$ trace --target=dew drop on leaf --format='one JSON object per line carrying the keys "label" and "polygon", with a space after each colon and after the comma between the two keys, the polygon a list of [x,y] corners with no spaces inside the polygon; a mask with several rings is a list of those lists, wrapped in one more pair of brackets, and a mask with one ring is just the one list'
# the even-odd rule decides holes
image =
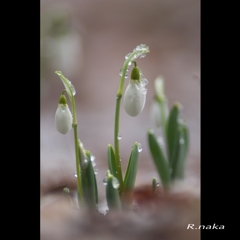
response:
{"label": "dew drop on leaf", "polygon": [[141,152],[142,150],[142,146],[139,142],[138,144],[138,152]]}
{"label": "dew drop on leaf", "polygon": [[112,183],[113,188],[118,189],[120,184],[119,183],[118,179],[114,177],[113,176]]}

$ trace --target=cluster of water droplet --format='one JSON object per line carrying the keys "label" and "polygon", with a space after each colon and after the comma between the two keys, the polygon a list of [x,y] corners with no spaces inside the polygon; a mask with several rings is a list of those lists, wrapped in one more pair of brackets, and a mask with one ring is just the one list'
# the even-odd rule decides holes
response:
{"label": "cluster of water droplet", "polygon": [[143,58],[145,57],[147,52],[149,51],[149,47],[144,44],[139,44],[141,45],[136,46],[136,48],[134,48],[132,53],[128,53],[125,57],[125,59],[128,59],[133,52],[134,52],[136,53],[132,56],[131,60],[128,65],[131,65],[132,61],[136,60],[138,57]]}
{"label": "cluster of water droplet", "polygon": [[[127,73],[129,70],[129,68],[128,68],[125,74],[125,78],[129,77],[128,76],[128,73]],[[123,74],[123,69],[121,69],[119,73],[120,76],[124,75]]]}
{"label": "cluster of water droplet", "polygon": [[147,89],[145,88],[148,83],[148,80],[147,79],[143,77],[143,74],[141,70],[140,71],[140,80],[142,88],[143,94],[146,95],[147,93]]}
{"label": "cluster of water droplet", "polygon": [[[89,162],[87,159],[84,159],[81,164],[81,167],[84,169],[88,166]],[[96,165],[95,160],[95,156],[91,155],[90,159],[91,161],[92,166],[95,167]],[[98,174],[98,169],[94,169],[95,176],[96,175]],[[76,177],[77,177],[77,173],[75,170],[74,175]]]}
{"label": "cluster of water droplet", "polygon": [[[135,46],[137,47],[133,49],[133,52],[131,52],[127,54],[126,54],[125,58],[126,60],[130,58],[129,57],[133,54],[134,51],[134,55],[133,55],[128,63],[128,65],[129,67],[132,63],[132,61],[136,60],[138,57],[143,58],[145,57],[147,52],[149,51],[149,47],[144,44],[139,44],[141,45]],[[120,74],[121,77],[122,75],[122,70],[121,68],[119,75]],[[128,76],[126,73],[125,78],[129,77]],[[129,70],[128,68],[127,72]]]}
{"label": "cluster of water droplet", "polygon": [[[113,177],[112,180],[112,187],[116,189],[118,189],[120,185],[118,179],[115,177]],[[106,176],[103,180],[103,183],[106,187],[108,180]]]}
{"label": "cluster of water droplet", "polygon": [[138,57],[143,58],[146,56],[146,51],[150,50],[149,49],[149,47],[144,44],[142,44],[138,45],[135,49],[132,50],[136,52],[134,56],[134,59],[137,59]]}

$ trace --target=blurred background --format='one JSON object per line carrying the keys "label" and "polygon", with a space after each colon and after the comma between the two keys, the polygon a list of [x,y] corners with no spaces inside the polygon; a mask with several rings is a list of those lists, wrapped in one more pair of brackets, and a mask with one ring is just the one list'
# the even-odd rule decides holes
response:
{"label": "blurred background", "polygon": [[[125,172],[126,166],[132,146],[136,140],[142,144],[143,150],[140,155],[136,185],[145,184],[150,184],[153,177],[159,179],[148,149],[146,132],[147,128],[152,126],[149,114],[154,93],[153,82],[158,75],[162,75],[165,80],[165,91],[170,108],[175,101],[180,102],[183,106],[182,114],[190,129],[190,147],[186,164],[186,181],[199,181],[200,171],[200,0],[73,0],[41,0],[41,121],[41,190],[44,194],[50,189],[68,187],[73,190],[76,186],[76,180],[74,176],[75,166],[73,131],[66,135],[61,134],[55,129],[54,120],[59,98],[64,86],[54,71],[59,70],[72,82],[76,89],[76,100],[79,137],[87,150],[91,151],[96,158],[96,167],[100,198],[105,198],[105,192],[103,182],[107,169],[107,144],[113,144],[113,134],[116,94],[120,80],[119,72],[125,60],[125,55],[138,45],[142,43],[149,46],[150,51],[145,58],[137,60],[138,65],[149,82],[147,86],[148,91],[145,108],[141,114],[134,118],[126,114],[122,104],[120,118],[120,132],[122,136],[120,146],[123,172]],[[125,88],[129,81],[128,77],[125,81]]]}

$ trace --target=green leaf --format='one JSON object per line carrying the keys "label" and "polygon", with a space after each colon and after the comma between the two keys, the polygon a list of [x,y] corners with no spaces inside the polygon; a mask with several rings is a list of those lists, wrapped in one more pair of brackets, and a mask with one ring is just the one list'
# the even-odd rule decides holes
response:
{"label": "green leaf", "polygon": [[166,189],[169,187],[170,181],[170,174],[169,167],[168,163],[158,142],[154,134],[151,130],[148,130],[148,142],[150,151],[155,165],[162,183],[162,184],[165,190]]}
{"label": "green leaf", "polygon": [[117,178],[116,178],[111,174],[109,170],[107,172],[107,177],[106,175],[107,180],[106,191],[106,197],[109,210],[121,210],[121,202],[118,189],[119,185]]}
{"label": "green leaf", "polygon": [[93,166],[91,160],[91,154],[89,151],[85,151],[86,155],[86,158],[82,164],[81,180],[82,184],[82,188],[84,201],[86,205],[90,208],[96,208],[96,204],[98,203],[98,198],[97,194],[98,194],[97,188],[96,179]]}
{"label": "green leaf", "polygon": [[139,145],[136,141],[132,149],[128,163],[128,164],[124,180],[124,188],[123,192],[125,192],[127,191],[128,193],[132,191],[134,187],[136,178],[137,171],[138,165],[138,157],[139,159],[138,145]]}
{"label": "green leaf", "polygon": [[179,123],[178,123],[180,112],[178,103],[175,103],[170,112],[166,126],[166,132],[167,144],[168,160],[171,168],[173,163],[173,158],[176,141],[174,140],[177,138],[177,134]]}
{"label": "green leaf", "polygon": [[72,101],[72,97],[74,96],[73,91],[75,92],[75,88],[74,87],[68,79],[63,75],[61,71],[55,71],[55,73],[59,76],[62,81],[65,88],[69,97],[70,101]]}
{"label": "green leaf", "polygon": [[108,148],[108,169],[109,169],[111,174],[115,177],[118,178],[117,172],[117,168],[116,163],[115,154],[112,146],[109,143]]}
{"label": "green leaf", "polygon": [[175,141],[176,142],[172,168],[172,178],[173,180],[178,179],[182,179],[184,178],[185,166],[186,156],[188,148],[188,130],[185,124],[180,124],[178,130]]}
{"label": "green leaf", "polygon": [[154,194],[155,192],[157,187],[157,183],[156,178],[153,178],[152,181],[152,190]]}

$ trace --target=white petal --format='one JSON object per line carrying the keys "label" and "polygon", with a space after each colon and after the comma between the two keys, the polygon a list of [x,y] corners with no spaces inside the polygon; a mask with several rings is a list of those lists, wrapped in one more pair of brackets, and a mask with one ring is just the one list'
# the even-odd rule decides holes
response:
{"label": "white petal", "polygon": [[131,116],[136,116],[141,113],[144,107],[146,99],[146,90],[144,86],[140,83],[134,80],[130,80],[130,81],[126,89],[124,96],[124,107],[126,112]]}
{"label": "white petal", "polygon": [[65,107],[63,104],[59,104],[57,109],[56,111],[55,118],[55,122],[57,130],[61,133],[64,134],[68,133],[71,130],[72,126],[72,115],[67,104]]}

